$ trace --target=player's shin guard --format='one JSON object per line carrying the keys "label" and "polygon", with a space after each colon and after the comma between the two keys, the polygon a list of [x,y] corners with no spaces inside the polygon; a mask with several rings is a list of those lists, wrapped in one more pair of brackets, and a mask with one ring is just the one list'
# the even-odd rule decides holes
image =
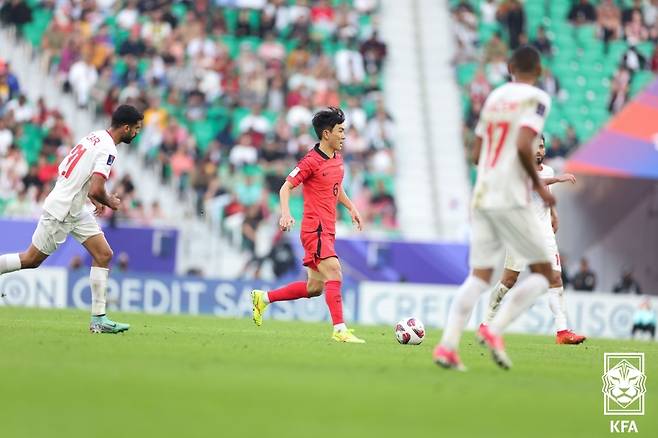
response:
{"label": "player's shin guard", "polygon": [[549,295],[548,294],[549,306],[555,318],[556,331],[562,331],[568,329],[567,321],[566,306],[563,287],[557,287],[548,289]]}
{"label": "player's shin guard", "polygon": [[21,269],[21,263],[19,255],[20,254],[14,253],[12,254],[7,254],[0,256],[0,274],[10,273]]}
{"label": "player's shin guard", "polygon": [[505,295],[509,290],[507,287],[500,282],[498,282],[494,288],[491,293],[489,304],[486,317],[484,323],[488,325],[492,321],[496,314]]}
{"label": "player's shin guard", "polygon": [[329,309],[329,310],[334,327],[338,326],[342,328],[344,326],[342,302],[341,289],[342,282],[338,280],[330,280],[325,282],[325,300]]}
{"label": "player's shin guard", "polygon": [[480,278],[470,275],[461,286],[453,300],[451,305],[448,319],[440,344],[441,345],[451,350],[457,350],[464,327],[470,317],[473,309],[482,293],[487,290],[488,284]]}
{"label": "player's shin guard", "polygon": [[90,274],[90,285],[92,293],[92,305],[91,312],[92,316],[104,315],[106,312],[106,293],[109,275],[109,269],[98,267],[91,267]]}
{"label": "player's shin guard", "polygon": [[534,273],[511,289],[508,294],[507,299],[502,305],[498,313],[489,326],[490,331],[496,335],[500,335],[506,327],[522,313],[541,295],[547,291],[549,285],[547,280],[543,275]]}
{"label": "player's shin guard", "polygon": [[291,283],[278,289],[273,290],[268,292],[264,294],[264,298],[267,298],[266,302],[271,303],[279,301],[285,301],[294,300],[302,298],[308,298],[307,283],[300,281],[298,282]]}

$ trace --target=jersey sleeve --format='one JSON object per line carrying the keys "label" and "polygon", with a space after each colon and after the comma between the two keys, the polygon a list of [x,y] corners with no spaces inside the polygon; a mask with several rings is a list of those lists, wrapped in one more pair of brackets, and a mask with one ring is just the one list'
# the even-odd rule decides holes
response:
{"label": "jersey sleeve", "polygon": [[116,152],[105,148],[101,148],[97,153],[93,163],[92,174],[98,174],[102,176],[106,179],[109,178],[112,166],[116,157]]}
{"label": "jersey sleeve", "polygon": [[289,182],[295,187],[307,180],[311,176],[313,172],[311,165],[307,159],[302,159],[297,165],[290,173],[286,179]]}
{"label": "jersey sleeve", "polygon": [[546,93],[542,92],[532,97],[532,99],[528,100],[521,115],[519,127],[526,127],[532,129],[537,134],[541,134],[546,120],[550,111],[551,103],[550,97]]}

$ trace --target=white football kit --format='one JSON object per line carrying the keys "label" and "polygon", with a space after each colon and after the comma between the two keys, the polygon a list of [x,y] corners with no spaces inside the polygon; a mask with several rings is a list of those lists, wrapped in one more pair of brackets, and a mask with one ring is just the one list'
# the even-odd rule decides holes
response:
{"label": "white football kit", "polygon": [[113,139],[107,131],[102,130],[92,132],[81,140],[77,144],[58,166],[58,178],[55,186],[44,202],[42,215],[32,238],[33,245],[44,254],[50,255],[64,242],[70,233],[78,242],[83,243],[89,238],[103,233],[91,213],[84,208],[87,199],[93,173],[98,174],[108,180],[111,168],[117,156],[117,150]]}
{"label": "white football kit", "polygon": [[[556,237],[553,231],[550,208],[546,206],[541,198],[534,191],[532,194],[532,207],[540,221],[541,225],[539,229],[535,231],[543,238],[544,243],[551,255],[551,264],[554,271],[561,272],[561,266],[557,244]],[[505,268],[517,272],[521,272],[525,270],[528,264],[523,258],[515,254],[513,250],[508,249],[506,253]],[[543,164],[541,169],[538,173],[541,179],[552,178],[555,174],[554,170],[550,167]],[[549,191],[551,186],[548,186]]]}
{"label": "white football kit", "polygon": [[[522,127],[530,128],[539,135],[542,131],[551,106],[550,97],[544,91],[530,85],[518,83],[508,83],[499,87],[490,94],[483,107],[476,129],[476,135],[483,140],[479,158],[477,179],[474,190],[472,204],[472,229],[470,255],[470,267],[475,268],[493,268],[503,249],[509,249],[530,264],[550,261],[551,255],[547,248],[542,235],[536,231],[541,228],[540,220],[531,205],[531,181],[523,167],[518,155],[517,140]],[[540,140],[538,135],[535,142],[535,153]]]}

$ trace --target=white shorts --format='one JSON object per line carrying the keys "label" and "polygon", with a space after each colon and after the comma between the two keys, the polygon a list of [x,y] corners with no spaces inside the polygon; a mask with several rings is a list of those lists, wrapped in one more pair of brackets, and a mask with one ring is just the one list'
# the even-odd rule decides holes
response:
{"label": "white shorts", "polygon": [[548,249],[542,233],[537,232],[541,227],[541,223],[535,212],[529,206],[509,209],[492,210],[472,209],[472,229],[470,251],[470,267],[483,269],[494,268],[504,249],[511,250],[529,264],[542,263],[547,263],[551,261],[552,254]]}
{"label": "white shorts", "polygon": [[82,212],[77,218],[67,217],[64,221],[60,221],[52,216],[48,212],[44,212],[40,218],[36,229],[32,237],[32,243],[38,250],[47,255],[51,255],[66,239],[69,234],[73,236],[79,243],[83,243],[89,238],[103,233],[93,216],[87,212]]}
{"label": "white shorts", "polygon": [[[550,235],[544,235],[544,241],[550,254],[552,254],[551,259],[552,270],[558,272],[562,271],[558,248],[555,235],[551,233]],[[508,249],[506,252],[505,265],[505,269],[511,270],[517,272],[522,272],[527,268],[528,264],[523,258],[519,256],[512,250]]]}

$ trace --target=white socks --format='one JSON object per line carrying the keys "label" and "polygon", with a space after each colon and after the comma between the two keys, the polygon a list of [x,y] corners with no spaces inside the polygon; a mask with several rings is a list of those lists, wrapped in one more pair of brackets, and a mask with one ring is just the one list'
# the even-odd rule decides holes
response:
{"label": "white socks", "polygon": [[458,346],[464,328],[480,296],[487,289],[488,284],[479,278],[470,275],[460,287],[451,304],[448,320],[446,324],[440,344],[445,347],[452,350],[456,350]]}
{"label": "white socks", "polygon": [[269,297],[269,291],[265,291],[262,295],[262,297],[263,301],[267,304],[270,304]]}
{"label": "white socks", "polygon": [[337,331],[341,332],[343,331],[347,331],[347,327],[345,323],[341,323],[334,325],[334,329],[335,333]]}
{"label": "white socks", "polygon": [[567,323],[566,306],[564,292],[564,287],[557,287],[555,288],[551,288],[547,291],[549,292],[548,298],[549,302],[549,306],[554,316],[555,320],[556,330],[558,331],[567,330]]}
{"label": "white socks", "polygon": [[11,254],[7,254],[0,256],[0,275],[3,274],[16,271],[21,269],[21,263],[20,258],[18,253]]}
{"label": "white socks", "polygon": [[548,290],[549,283],[542,274],[532,273],[524,280],[519,283],[509,291],[507,298],[500,308],[498,313],[489,326],[490,331],[496,335],[500,335],[506,327],[529,307],[537,298]]}
{"label": "white socks", "polygon": [[106,293],[109,275],[109,269],[98,267],[91,267],[90,274],[90,284],[92,295],[92,305],[91,312],[92,316],[102,315],[106,314]]}
{"label": "white socks", "polygon": [[504,296],[510,290],[500,282],[498,282],[494,288],[491,293],[487,314],[484,323],[487,325],[489,325],[495,316]]}

